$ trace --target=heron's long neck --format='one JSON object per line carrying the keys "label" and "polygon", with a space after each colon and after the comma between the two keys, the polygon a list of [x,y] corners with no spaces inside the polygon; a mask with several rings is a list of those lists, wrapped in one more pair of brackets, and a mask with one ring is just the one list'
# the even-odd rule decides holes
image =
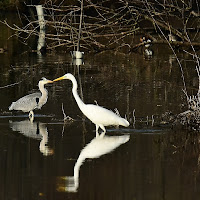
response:
{"label": "heron's long neck", "polygon": [[39,102],[45,102],[46,104],[48,93],[49,92],[45,89],[44,84],[39,84],[39,90],[41,91],[42,95],[40,98]]}
{"label": "heron's long neck", "polygon": [[73,84],[72,92],[75,99],[81,111],[84,111],[82,110],[84,105],[86,105],[84,103],[79,96],[77,90],[78,87],[77,82],[75,78],[72,78],[71,80]]}

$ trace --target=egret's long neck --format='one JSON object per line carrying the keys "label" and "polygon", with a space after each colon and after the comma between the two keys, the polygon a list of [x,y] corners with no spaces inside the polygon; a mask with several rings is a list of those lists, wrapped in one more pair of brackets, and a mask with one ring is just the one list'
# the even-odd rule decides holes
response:
{"label": "egret's long neck", "polygon": [[82,158],[82,156],[79,156],[79,157],[74,167],[74,178],[77,179],[79,178],[79,174],[80,168],[83,163],[85,159],[86,158]]}
{"label": "egret's long neck", "polygon": [[48,95],[48,93],[47,88],[46,90],[43,83],[39,83],[39,90],[41,91],[42,95],[40,98],[39,103],[46,103]]}
{"label": "egret's long neck", "polygon": [[82,110],[84,105],[86,105],[84,103],[79,96],[77,90],[78,87],[76,79],[73,77],[69,80],[71,80],[73,85],[72,92],[75,99],[81,111],[84,111]]}

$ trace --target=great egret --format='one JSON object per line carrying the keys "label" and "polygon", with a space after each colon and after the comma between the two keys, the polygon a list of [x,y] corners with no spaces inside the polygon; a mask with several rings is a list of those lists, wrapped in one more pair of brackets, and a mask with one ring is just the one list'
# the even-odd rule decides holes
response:
{"label": "great egret", "polygon": [[75,99],[78,105],[78,106],[84,115],[96,125],[96,135],[98,135],[98,131],[99,127],[103,130],[103,134],[105,134],[106,131],[104,126],[116,125],[117,126],[121,125],[127,127],[129,126],[129,122],[125,119],[119,116],[110,110],[107,109],[99,106],[97,105],[90,104],[86,104],[82,101],[77,92],[77,88],[78,88],[77,82],[75,78],[72,74],[68,73],[63,76],[53,80],[53,82],[65,79],[71,80],[73,85],[72,92]]}
{"label": "great egret", "polygon": [[35,93],[27,95],[21,98],[15,102],[12,102],[12,103],[9,108],[9,110],[20,110],[24,112],[29,112],[29,117],[32,122],[34,118],[34,116],[33,109],[41,109],[42,106],[47,102],[48,96],[48,92],[44,87],[45,83],[46,84],[54,82],[45,78],[41,78],[43,79],[39,81],[38,85],[40,92]]}

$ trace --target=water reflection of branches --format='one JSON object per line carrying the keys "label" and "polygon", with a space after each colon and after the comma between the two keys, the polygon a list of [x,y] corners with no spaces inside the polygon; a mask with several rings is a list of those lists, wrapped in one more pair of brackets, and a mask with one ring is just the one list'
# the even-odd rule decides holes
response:
{"label": "water reflection of branches", "polygon": [[[190,174],[189,176],[195,176],[195,177],[199,176],[200,172],[200,138],[198,134],[194,132],[192,132],[188,133],[188,130],[182,131],[184,130],[169,133],[165,137],[161,138],[164,140],[162,142],[167,150],[168,148],[168,154],[170,151],[169,158],[170,160],[177,165],[180,170],[185,170],[184,173],[186,172]],[[188,163],[190,163],[191,167],[188,167]],[[193,170],[190,169],[193,168]]]}
{"label": "water reflection of branches", "polygon": [[[195,50],[194,45],[192,42],[188,32],[187,25],[190,15],[188,17],[185,21],[182,21],[184,29],[183,30],[183,34],[177,30],[175,30],[172,26],[171,27],[169,21],[167,24],[171,36],[172,33],[182,39],[182,41],[186,41],[193,52],[193,62],[197,63],[196,64],[196,67],[197,75],[199,79],[199,86],[198,90],[197,95],[190,96],[187,91],[185,77],[182,65],[176,53],[175,49],[172,45],[173,42],[177,42],[168,38],[167,37],[162,29],[164,25],[158,21],[158,20],[154,14],[155,14],[157,8],[154,8],[152,4],[146,0],[145,1],[146,8],[148,11],[149,15],[151,19],[155,24],[162,36],[165,40],[169,46],[173,53],[180,68],[183,85],[183,91],[186,96],[188,106],[188,110],[179,114],[177,118],[177,122],[179,122],[184,125],[185,125],[194,130],[200,130],[200,65],[199,58]],[[183,9],[179,9],[182,11],[181,15],[186,14],[185,11],[185,6],[190,8],[189,4],[185,3]],[[170,9],[165,11],[171,13]],[[165,4],[164,9],[166,6]],[[182,17],[185,18],[186,16]],[[186,52],[188,51],[183,51]]]}

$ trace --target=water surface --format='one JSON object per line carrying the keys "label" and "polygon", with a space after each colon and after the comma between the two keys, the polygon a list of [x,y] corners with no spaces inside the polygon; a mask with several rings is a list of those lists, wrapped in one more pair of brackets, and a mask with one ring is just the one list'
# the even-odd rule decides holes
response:
{"label": "water surface", "polygon": [[[0,72],[0,183],[0,199],[46,199],[50,200],[69,199],[121,199],[131,200],[136,199],[182,199],[198,199],[200,194],[199,180],[199,138],[198,134],[174,128],[169,124],[165,124],[164,114],[169,111],[176,114],[184,110],[184,95],[182,91],[183,84],[179,67],[174,56],[166,46],[156,46],[152,47],[154,54],[152,58],[145,58],[142,53],[134,53],[126,54],[118,52],[105,52],[98,54],[86,54],[84,58],[84,64],[78,66],[74,64],[69,53],[48,52],[46,56],[41,56],[36,53],[32,53],[25,51],[32,46],[26,47],[14,39],[6,40],[11,34],[9,30],[1,25],[1,32],[0,47],[7,46],[7,52],[0,54],[1,65]],[[80,111],[71,92],[72,85],[70,81],[64,80],[47,86],[49,94],[48,102],[39,110],[35,111],[35,119],[33,123],[29,121],[27,113],[17,112],[11,112],[7,109],[11,103],[21,97],[38,90],[37,83],[43,77],[54,79],[69,72],[74,74],[78,82],[80,95],[86,103],[96,103],[112,110],[117,108],[121,116],[126,117],[131,123],[128,128],[107,127],[106,137],[101,139],[95,138],[95,125],[85,118]],[[187,82],[188,92],[195,94],[197,90],[198,82],[191,58],[178,54],[182,61]],[[66,115],[74,120],[63,123],[62,103]],[[37,38],[32,42],[37,42]]]}

